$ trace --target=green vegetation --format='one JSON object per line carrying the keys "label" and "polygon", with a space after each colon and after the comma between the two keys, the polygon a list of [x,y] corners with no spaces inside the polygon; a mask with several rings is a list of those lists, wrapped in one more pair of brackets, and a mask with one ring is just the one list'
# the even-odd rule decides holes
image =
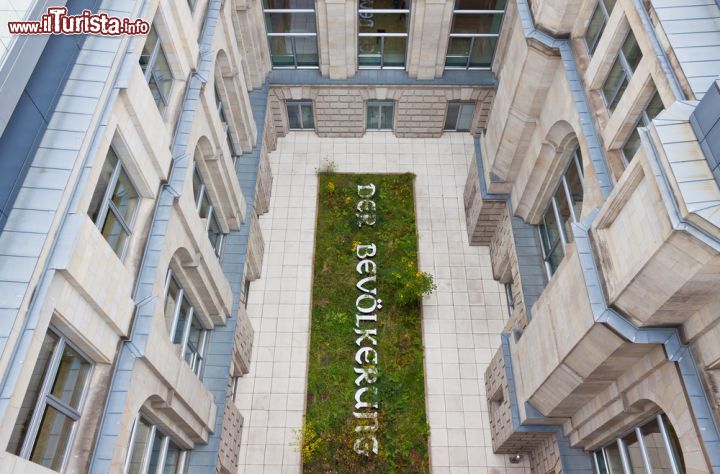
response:
{"label": "green vegetation", "polygon": [[[352,473],[429,472],[428,453],[428,425],[426,421],[420,298],[434,289],[431,275],[417,271],[417,243],[413,189],[414,175],[376,175],[321,173],[319,177],[319,195],[314,270],[311,336],[309,358],[307,414],[306,425],[299,433],[305,473]],[[356,421],[352,415],[355,402],[355,354],[359,347],[355,343],[355,301],[360,292],[355,285],[362,276],[356,272],[357,259],[355,247],[371,243],[377,244],[377,254],[373,259],[377,265],[377,295],[384,307],[378,311],[377,329],[378,378],[374,386],[378,388],[379,453],[367,457],[353,452]],[[374,183],[377,188],[373,199],[377,205],[377,220],[373,226],[359,226],[355,214],[358,200],[356,185]]]}

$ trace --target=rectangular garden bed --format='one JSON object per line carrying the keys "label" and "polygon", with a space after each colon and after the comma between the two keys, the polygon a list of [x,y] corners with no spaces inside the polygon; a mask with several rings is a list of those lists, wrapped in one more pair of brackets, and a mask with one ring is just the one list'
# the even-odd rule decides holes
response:
{"label": "rectangular garden bed", "polygon": [[386,175],[320,173],[319,178],[318,215],[316,233],[306,423],[303,432],[302,454],[305,472],[429,472],[428,451],[428,425],[426,420],[420,297],[431,278],[417,270],[417,240],[413,191],[414,174]]}

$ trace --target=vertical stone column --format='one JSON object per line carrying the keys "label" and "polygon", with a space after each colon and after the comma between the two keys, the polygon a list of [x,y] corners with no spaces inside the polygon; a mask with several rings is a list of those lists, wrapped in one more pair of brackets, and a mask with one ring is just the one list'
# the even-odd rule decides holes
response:
{"label": "vertical stone column", "polygon": [[317,27],[320,62],[320,71],[323,76],[328,76],[333,79],[346,79],[354,75],[357,68],[357,2],[349,0],[318,0],[316,6]]}
{"label": "vertical stone column", "polygon": [[239,47],[242,53],[242,68],[249,89],[254,89],[261,86],[271,68],[269,48],[266,36],[264,20],[262,10],[262,2],[254,0],[238,0],[235,4],[236,11],[233,17],[233,23]]}
{"label": "vertical stone column", "polygon": [[410,76],[419,79],[434,79],[442,76],[449,39],[449,33],[452,21],[452,15],[454,0],[418,0],[412,1],[407,62],[407,70]]}

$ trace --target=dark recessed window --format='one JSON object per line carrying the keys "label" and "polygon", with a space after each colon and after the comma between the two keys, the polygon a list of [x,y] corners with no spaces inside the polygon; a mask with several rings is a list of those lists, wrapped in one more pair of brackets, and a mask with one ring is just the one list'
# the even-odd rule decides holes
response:
{"label": "dark recessed window", "polygon": [[133,428],[130,441],[130,448],[126,462],[125,474],[153,474],[157,473],[170,474],[184,474],[187,470],[186,466],[189,452],[181,448],[159,428],[140,414],[136,419]]}
{"label": "dark recessed window", "polygon": [[156,104],[161,114],[163,114],[168,105],[172,86],[173,77],[166,56],[155,28],[153,26],[147,36],[146,41],[139,59],[139,63],[147,81]]}
{"label": "dark recessed window", "polygon": [[290,130],[313,130],[315,127],[314,123],[312,101],[286,101],[288,120],[288,125]]}
{"label": "dark recessed window", "polygon": [[631,134],[622,149],[624,161],[626,165],[632,160],[640,145],[640,136],[638,131],[638,127],[648,127],[653,119],[665,108],[658,93],[656,91],[642,113]]}
{"label": "dark recessed window", "polygon": [[444,130],[449,131],[468,131],[471,129],[473,116],[475,111],[475,104],[466,102],[450,102],[448,105],[445,123]]}
{"label": "dark recessed window", "polygon": [[445,64],[445,69],[487,69],[491,67],[498,39],[506,4],[506,0],[456,0]]}
{"label": "dark recessed window", "polygon": [[394,102],[390,101],[368,101],[367,108],[367,130],[392,130],[393,124]]}
{"label": "dark recessed window", "polygon": [[595,50],[604,30],[610,15],[615,5],[615,0],[598,0],[596,7],[588,25],[585,35],[585,41],[589,51],[592,54]]}
{"label": "dark recessed window", "polygon": [[605,101],[610,112],[614,111],[624,92],[636,67],[642,58],[642,54],[631,29],[630,30],[603,85],[602,90]]}

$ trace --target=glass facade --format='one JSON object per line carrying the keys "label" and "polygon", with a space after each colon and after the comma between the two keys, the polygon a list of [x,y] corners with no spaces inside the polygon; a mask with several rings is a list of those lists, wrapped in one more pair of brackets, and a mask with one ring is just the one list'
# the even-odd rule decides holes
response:
{"label": "glass facade", "polygon": [[315,9],[314,0],[263,0],[266,29],[269,43],[272,64],[274,68],[317,68],[319,64]]}
{"label": "glass facade", "polygon": [[410,0],[358,0],[358,68],[373,69],[401,69],[405,67],[410,11]]}
{"label": "glass facade", "polygon": [[549,206],[542,218],[539,226],[539,230],[542,252],[548,276],[552,275],[558,268],[565,254],[565,245],[573,240],[572,223],[577,222],[580,218],[583,199],[583,178],[582,161],[579,149],[575,149],[570,164],[552,198]]}
{"label": "glass facade", "polygon": [[491,68],[506,4],[506,0],[456,0],[450,34],[448,49],[445,64],[445,69],[487,69]]}

